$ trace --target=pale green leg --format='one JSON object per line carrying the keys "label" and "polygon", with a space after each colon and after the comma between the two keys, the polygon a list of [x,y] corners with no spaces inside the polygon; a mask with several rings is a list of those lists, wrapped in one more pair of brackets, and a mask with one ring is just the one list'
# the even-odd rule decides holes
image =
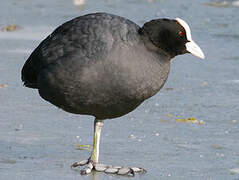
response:
{"label": "pale green leg", "polygon": [[94,136],[93,145],[93,149],[91,157],[87,160],[82,160],[84,161],[74,163],[71,167],[73,168],[79,166],[83,166],[87,164],[89,165],[81,171],[81,174],[87,174],[91,173],[92,169],[93,169],[95,164],[98,164],[99,158],[99,152],[100,138],[101,132],[103,125],[103,121],[101,120],[95,119],[94,124]]}
{"label": "pale green leg", "polygon": [[92,154],[91,159],[95,165],[96,164],[97,164],[99,160],[99,151],[100,139],[101,131],[103,126],[103,122],[104,121],[95,119],[94,124],[94,141]]}

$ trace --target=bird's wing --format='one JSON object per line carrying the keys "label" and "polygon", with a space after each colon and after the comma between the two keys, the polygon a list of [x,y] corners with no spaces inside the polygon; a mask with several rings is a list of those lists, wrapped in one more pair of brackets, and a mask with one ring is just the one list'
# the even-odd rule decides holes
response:
{"label": "bird's wing", "polygon": [[27,60],[24,65],[22,71],[22,80],[25,86],[32,88],[37,88],[37,81],[39,72],[45,67],[62,59],[68,56],[80,57],[79,60],[81,65],[96,61],[100,59],[104,59],[115,45],[124,42],[124,43],[133,42],[132,38],[138,39],[137,38],[136,32],[139,27],[134,23],[124,18],[117,16],[109,14],[103,13],[96,13],[78,17],[65,23],[60,26],[50,35],[44,40],[40,44],[33,52]]}

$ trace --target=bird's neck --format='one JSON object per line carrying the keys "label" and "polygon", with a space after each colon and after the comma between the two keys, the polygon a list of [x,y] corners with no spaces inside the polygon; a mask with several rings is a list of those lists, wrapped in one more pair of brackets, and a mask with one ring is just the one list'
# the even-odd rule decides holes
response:
{"label": "bird's neck", "polygon": [[148,36],[146,32],[145,33],[143,28],[140,28],[139,31],[138,31],[142,41],[143,41],[143,42],[145,46],[148,50],[156,53],[166,57],[166,59],[170,60],[174,57],[176,56],[173,56],[159,47],[155,46],[155,45]]}

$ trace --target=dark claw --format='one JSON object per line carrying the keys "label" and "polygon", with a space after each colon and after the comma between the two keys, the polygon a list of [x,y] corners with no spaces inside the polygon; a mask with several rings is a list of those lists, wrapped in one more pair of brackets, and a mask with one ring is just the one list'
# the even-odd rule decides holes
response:
{"label": "dark claw", "polygon": [[128,173],[130,176],[134,177],[135,176],[135,172],[131,167],[130,170]]}
{"label": "dark claw", "polygon": [[143,174],[147,173],[147,172],[144,168],[140,168],[141,170],[142,175]]}
{"label": "dark claw", "polygon": [[86,170],[81,170],[80,173],[82,175],[86,175],[86,173],[87,175]]}
{"label": "dark claw", "polygon": [[74,168],[80,166],[78,162],[76,162],[70,166],[72,167],[70,168]]}
{"label": "dark claw", "polygon": [[71,168],[74,168],[79,166],[83,166],[90,163],[90,160],[88,159],[86,160],[84,160],[79,162],[75,162],[75,163],[71,165]]}

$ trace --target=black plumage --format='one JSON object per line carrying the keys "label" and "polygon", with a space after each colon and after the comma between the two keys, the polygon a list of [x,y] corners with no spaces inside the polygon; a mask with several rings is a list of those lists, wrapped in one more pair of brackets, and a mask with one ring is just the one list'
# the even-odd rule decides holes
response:
{"label": "black plumage", "polygon": [[188,24],[180,18],[174,20],[166,19],[158,19],[147,22],[141,27],[129,20],[115,15],[104,13],[96,13],[78,17],[61,25],[36,48],[25,63],[22,70],[22,80],[26,87],[38,89],[40,96],[54,105],[70,113],[91,115],[95,117],[94,130],[94,143],[92,155],[89,159],[74,163],[72,167],[82,166],[88,164],[87,168],[81,171],[82,174],[88,174],[94,169],[98,171],[113,172],[122,175],[127,175],[146,172],[143,168],[115,167],[104,165],[98,163],[99,155],[99,147],[100,135],[104,119],[109,119],[122,116],[132,111],[144,101],[157,93],[163,86],[167,80],[170,69],[170,60],[177,55],[189,53],[204,59],[204,54],[192,39],[190,30]]}
{"label": "black plumage", "polygon": [[155,49],[150,43],[147,36],[145,36],[146,32],[133,22],[121,17],[104,13],[97,13],[79,17],[65,23],[59,27],[50,35],[35,49],[26,62],[22,70],[22,79],[27,87],[38,89],[41,97],[55,105],[71,113],[92,115],[99,119],[105,119],[118,117],[128,113],[133,110],[145,100],[158,92],[165,82],[167,78],[169,70],[171,56],[163,51]]}

